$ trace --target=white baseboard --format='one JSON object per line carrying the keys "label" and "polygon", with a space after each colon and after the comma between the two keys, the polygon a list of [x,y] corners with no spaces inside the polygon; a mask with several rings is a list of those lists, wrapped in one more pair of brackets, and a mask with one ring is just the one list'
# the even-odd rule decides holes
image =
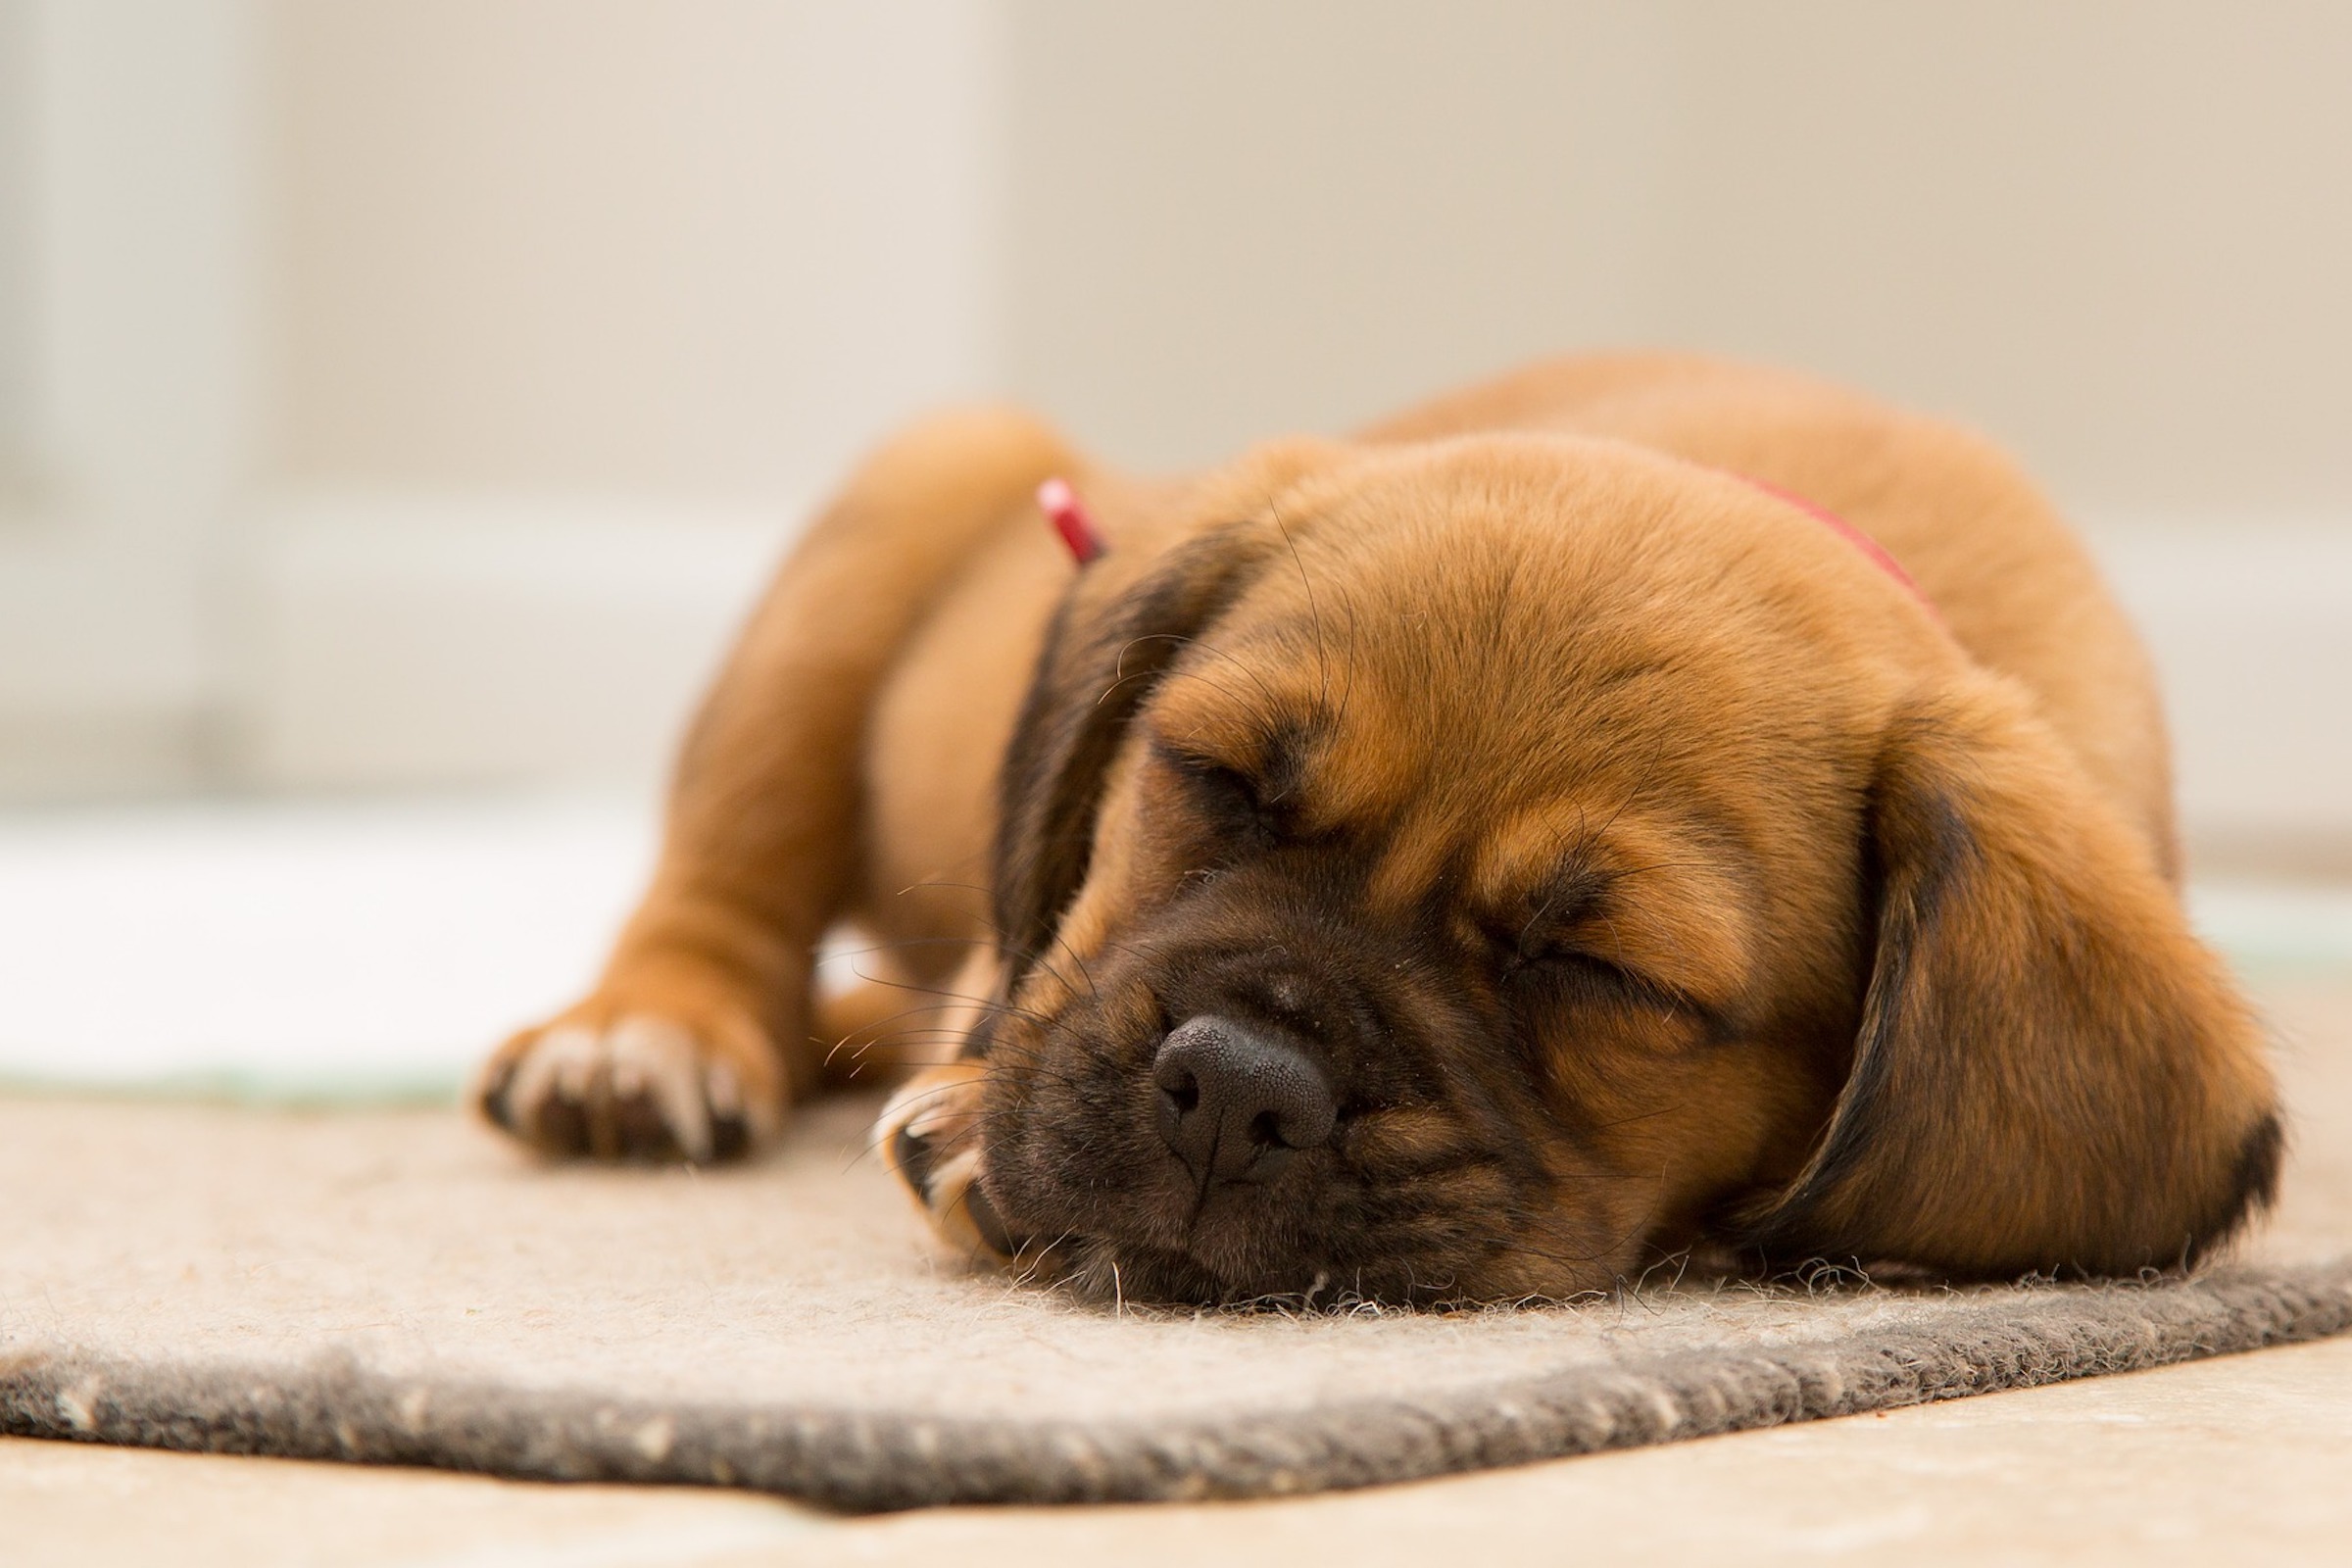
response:
{"label": "white baseboard", "polygon": [[0,515],[0,800],[70,799],[145,793],[195,786],[204,776],[220,670],[199,578],[185,546],[128,542],[93,527],[74,527],[37,515]]}
{"label": "white baseboard", "polygon": [[660,774],[687,710],[791,538],[797,519],[787,513],[486,500],[368,500],[292,502],[273,511],[258,537],[240,641],[242,767],[246,782],[272,789],[540,782],[636,785]]}
{"label": "white baseboard", "polygon": [[2317,522],[2227,523],[2096,530],[2092,544],[2153,652],[2172,725],[2181,815],[2192,841],[2219,844],[2352,843],[2352,526]]}

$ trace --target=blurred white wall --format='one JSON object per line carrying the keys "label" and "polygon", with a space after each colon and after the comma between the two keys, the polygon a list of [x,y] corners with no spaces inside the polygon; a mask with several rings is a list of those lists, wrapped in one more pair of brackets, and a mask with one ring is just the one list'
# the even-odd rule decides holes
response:
{"label": "blurred white wall", "polygon": [[1560,345],[1667,342],[1800,365],[1991,428],[2077,508],[2130,522],[2181,514],[2351,516],[2352,300],[2352,7],[2327,0],[1980,0],[1965,6],[1886,5],[1882,0],[1652,0],[1636,7],[1590,0],[1037,1],[1010,7],[1013,249],[1006,268],[1011,380],[1104,444],[1146,460],[1197,462],[1272,427],[1346,424],[1427,390]]}
{"label": "blurred white wall", "polygon": [[277,473],[287,482],[798,501],[913,405],[979,393],[997,380],[992,235],[1004,167],[995,15],[970,0],[892,0],[879,4],[615,0],[282,0],[267,8],[278,301]]}
{"label": "blurred white wall", "polygon": [[27,362],[31,353],[33,324],[29,281],[33,188],[29,130],[33,45],[26,11],[21,4],[0,5],[0,506],[15,514],[23,509],[32,382]]}
{"label": "blurred white wall", "polygon": [[944,398],[1010,392],[1129,463],[1197,463],[1268,430],[1344,426],[1448,381],[1564,347],[1663,342],[1788,361],[1980,425],[2020,452],[2099,540],[2171,668],[2189,808],[2207,838],[2351,835],[2352,449],[2352,8],[2297,1],[1997,0],[1966,7],[1592,0],[0,0],[0,785],[57,791],[209,780],[279,787],[644,776],[730,620],[808,501],[888,422]]}
{"label": "blurred white wall", "polygon": [[1004,170],[998,16],[976,0],[895,0],[879,6],[752,0],[375,0],[328,5],[282,0],[266,8],[277,417],[244,621],[241,768],[268,783],[361,785],[542,776],[637,777],[660,764],[680,706],[803,513],[862,447],[918,409],[990,391],[998,382],[997,236]]}
{"label": "blurred white wall", "polygon": [[225,566],[224,530],[253,486],[263,323],[256,285],[257,145],[249,131],[259,90],[253,20],[241,7],[199,0],[0,0],[0,161],[1,341],[11,359],[0,408],[0,788],[37,788],[92,776],[185,784],[199,778],[224,671],[214,589]]}

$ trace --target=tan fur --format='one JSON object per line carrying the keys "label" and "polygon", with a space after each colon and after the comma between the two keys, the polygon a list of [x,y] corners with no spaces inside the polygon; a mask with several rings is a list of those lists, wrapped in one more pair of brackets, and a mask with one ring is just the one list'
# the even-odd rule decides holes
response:
{"label": "tan fur", "polygon": [[[2008,461],[1972,435],[1786,374],[1693,359],[1647,356],[1553,362],[1426,406],[1343,442],[1278,443],[1198,478],[1147,485],[1091,466],[1016,415],[965,415],[921,425],[872,458],[788,563],[703,709],[679,764],[662,865],[594,993],[547,1029],[517,1035],[485,1070],[484,1105],[516,1132],[561,1152],[662,1152],[679,1146],[609,1066],[531,1074],[531,1054],[646,1016],[683,1024],[706,1070],[740,1083],[742,1137],[763,1137],[840,1041],[915,1064],[949,1061],[990,971],[989,887],[999,770],[1058,602],[1073,625],[1109,612],[1196,542],[1239,526],[1264,560],[1206,649],[1149,698],[1152,731],[1247,769],[1266,712],[1344,711],[1300,795],[1303,833],[1380,832],[1364,915],[1385,920],[1443,893],[1462,926],[1515,921],[1567,847],[1615,892],[1572,941],[1605,951],[1658,990],[1659,1006],[1600,1007],[1548,1051],[1562,1123],[1592,1130],[1549,1155],[1558,1197],[1520,1257],[1464,1288],[1485,1295],[1573,1290],[1725,1222],[1769,1249],[1832,1249],[1965,1273],[2167,1261],[2221,1236],[2260,1187],[2273,1092],[2252,1024],[2181,918],[2166,743],[2148,662],[2082,549]],[[1093,802],[1093,856],[1044,956],[1007,1001],[1040,1017],[1065,1009],[1199,862],[1180,788],[1128,739]],[[847,920],[887,946],[903,990],[812,1034],[808,979],[815,941]],[[1112,547],[1079,583],[1029,500],[1048,473],[1072,478]],[[1918,580],[1934,614],[1833,531],[1737,475],[1797,494],[1868,531]],[[902,1102],[900,1128],[932,1092],[962,1096],[967,1136],[985,1074],[959,1063]],[[1741,1050],[1701,1049],[1699,1016],[1753,1026]],[[933,1212],[958,1236],[972,1163]],[[1406,1114],[1366,1139],[1434,1136]],[[1738,856],[1691,837],[1700,808]]]}

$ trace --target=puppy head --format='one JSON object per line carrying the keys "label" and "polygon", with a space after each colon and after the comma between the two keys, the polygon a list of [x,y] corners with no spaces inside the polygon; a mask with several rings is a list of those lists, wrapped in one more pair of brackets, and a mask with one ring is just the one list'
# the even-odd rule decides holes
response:
{"label": "puppy head", "polygon": [[1978,669],[1860,555],[1785,505],[1735,481],[1609,443],[1497,438],[1343,458],[1152,560],[1089,572],[1054,623],[1004,764],[995,883],[1004,946],[1001,999],[972,1041],[987,1064],[980,1192],[995,1222],[1086,1289],[1180,1299],[1354,1296],[1406,1302],[1566,1295],[1610,1284],[1709,1234],[1786,1260],[1845,1255],[1973,1274],[2174,1263],[2224,1236],[2269,1187],[2278,1144],[2269,1084],[2248,1025],[2135,839],[2014,689]]}

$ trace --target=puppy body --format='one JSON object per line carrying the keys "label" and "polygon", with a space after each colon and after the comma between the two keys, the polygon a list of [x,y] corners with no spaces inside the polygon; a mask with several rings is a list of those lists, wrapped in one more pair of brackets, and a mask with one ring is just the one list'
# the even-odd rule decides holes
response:
{"label": "puppy body", "polygon": [[[1846,1254],[1964,1273],[2132,1268],[2194,1256],[2267,1194],[2278,1144],[2268,1070],[2228,982],[2181,923],[2165,740],[2148,663],[2079,544],[2005,460],[1970,436],[1791,376],[1697,360],[1642,357],[1548,363],[1334,442],[1280,442],[1193,479],[1148,484],[1095,466],[1014,415],[962,416],[921,426],[876,457],[790,562],[697,722],[680,766],[662,869],[594,997],[509,1044],[484,1079],[490,1113],[550,1148],[714,1153],[760,1132],[823,1075],[808,1004],[811,946],[843,918],[873,934],[904,1016],[869,1006],[859,1034],[933,1067],[888,1118],[901,1167],[948,1234],[1006,1250],[1045,1238],[1063,1273],[1138,1294],[1207,1298],[1335,1290],[1404,1300],[1572,1293],[1711,1234],[1782,1258]],[[1160,1079],[1189,1019],[1304,1064],[1334,1124],[1297,1149],[1270,1133],[1248,1166],[1187,1147]],[[1110,553],[1077,578],[1028,499],[1049,474],[1067,476],[1098,516]],[[1788,497],[1844,517],[1897,559],[1934,609]]]}

